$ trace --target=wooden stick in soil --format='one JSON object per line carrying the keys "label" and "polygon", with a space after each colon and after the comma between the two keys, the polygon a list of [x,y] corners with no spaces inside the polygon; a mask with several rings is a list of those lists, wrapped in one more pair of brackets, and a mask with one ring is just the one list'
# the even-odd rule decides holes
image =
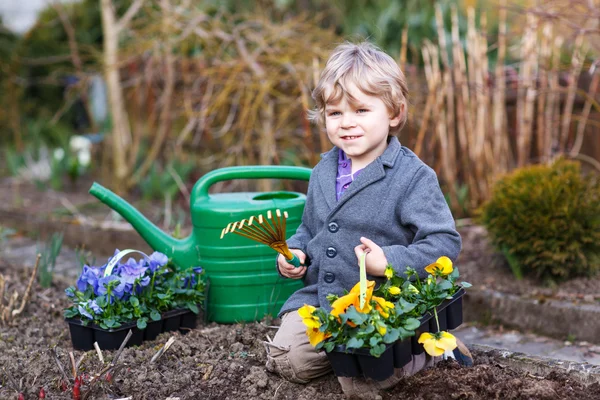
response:
{"label": "wooden stick in soil", "polygon": [[9,299],[8,305],[5,307],[2,316],[2,321],[7,323],[10,319],[11,311],[18,298],[18,293],[15,289],[12,296]]}
{"label": "wooden stick in soil", "polygon": [[154,355],[150,361],[150,363],[153,363],[154,362],[163,355],[174,342],[175,341],[175,337],[170,337],[169,339],[161,349]]}
{"label": "wooden stick in soil", "polygon": [[86,400],[90,394],[93,388],[93,385],[97,382],[100,377],[109,371],[113,370],[113,369],[117,368],[116,363],[125,347],[132,335],[132,330],[130,329],[127,335],[124,340],[121,344],[115,356],[109,365],[102,370],[101,372],[91,379],[88,385],[88,389],[82,396],[82,400]]}
{"label": "wooden stick in soil", "polygon": [[38,253],[32,274],[28,283],[28,285],[22,299],[20,307],[17,309],[12,311],[12,318],[22,313],[29,299],[30,294],[33,283],[37,275],[39,264],[42,254]]}
{"label": "wooden stick in soil", "polygon": [[77,376],[77,366],[75,361],[73,352],[69,352],[69,357],[71,364],[73,378],[74,380]]}
{"label": "wooden stick in soil", "polygon": [[127,343],[131,337],[132,335],[132,330],[130,329],[126,337],[120,346],[114,358],[111,362],[111,365],[115,365],[124,349]]}
{"label": "wooden stick in soil", "polygon": [[64,369],[58,357],[58,355],[56,351],[56,349],[57,348],[53,347],[51,353],[59,369],[66,381],[66,382],[70,382],[71,379],[69,378]]}
{"label": "wooden stick in soil", "polygon": [[101,350],[97,342],[94,342],[94,347],[97,353],[98,357],[99,358],[100,362],[104,364],[104,358]]}

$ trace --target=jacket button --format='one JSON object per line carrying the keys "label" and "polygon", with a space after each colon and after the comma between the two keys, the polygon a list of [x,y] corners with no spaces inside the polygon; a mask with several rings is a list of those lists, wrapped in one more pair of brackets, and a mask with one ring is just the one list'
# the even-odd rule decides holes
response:
{"label": "jacket button", "polygon": [[339,229],[338,223],[332,222],[328,224],[328,230],[333,233],[336,233]]}
{"label": "jacket button", "polygon": [[334,258],[337,254],[337,250],[333,247],[329,247],[328,249],[327,247],[326,253],[327,257],[332,258]]}
{"label": "jacket button", "polygon": [[330,283],[334,282],[335,278],[335,275],[333,273],[329,272],[326,272],[324,276],[324,280],[326,283]]}

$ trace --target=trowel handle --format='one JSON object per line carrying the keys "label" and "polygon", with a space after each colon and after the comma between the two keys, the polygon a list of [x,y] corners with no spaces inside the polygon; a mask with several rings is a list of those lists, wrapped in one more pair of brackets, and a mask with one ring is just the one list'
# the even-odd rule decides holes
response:
{"label": "trowel handle", "polygon": [[309,181],[312,169],[304,167],[271,165],[267,166],[263,165],[257,165],[255,166],[240,166],[228,167],[214,170],[204,175],[195,185],[192,191],[192,198],[207,197],[210,186],[218,182],[223,181],[237,179],[287,179],[302,180]]}

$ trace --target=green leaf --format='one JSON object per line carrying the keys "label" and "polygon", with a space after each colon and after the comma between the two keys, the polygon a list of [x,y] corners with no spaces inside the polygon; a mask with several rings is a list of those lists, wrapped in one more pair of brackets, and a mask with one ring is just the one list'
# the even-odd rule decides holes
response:
{"label": "green leaf", "polygon": [[409,331],[413,331],[417,329],[421,324],[421,323],[418,319],[414,318],[408,318],[405,322],[404,321],[403,328]]}
{"label": "green leaf", "polygon": [[460,283],[461,286],[466,289],[467,288],[469,288],[473,286],[470,283],[466,282],[465,283],[464,281]]}
{"label": "green leaf", "polygon": [[142,330],[146,328],[147,327],[147,323],[146,318],[141,318],[137,320],[137,325],[138,329]]}
{"label": "green leaf", "polygon": [[459,276],[459,272],[458,268],[455,267],[452,272],[448,275],[448,277],[454,279],[454,280],[458,278]]}
{"label": "green leaf", "polygon": [[397,315],[405,314],[408,313],[414,309],[417,305],[418,304],[407,302],[404,298],[400,298],[396,304],[396,311]]}
{"label": "green leaf", "polygon": [[154,321],[157,321],[161,319],[161,315],[157,310],[153,310],[150,314],[150,318]]}
{"label": "green leaf", "polygon": [[382,338],[378,335],[374,336],[372,336],[369,341],[370,348],[371,347],[375,347],[381,343]]}
{"label": "green leaf", "polygon": [[358,312],[354,307],[349,307],[345,314],[349,320],[350,320],[357,325],[360,325],[367,320],[368,316],[369,315]]}
{"label": "green leaf", "polygon": [[452,286],[453,286],[451,282],[447,280],[443,280],[437,285],[438,289],[444,290],[448,290],[452,288]]}
{"label": "green leaf", "polygon": [[[326,342],[323,346],[327,352],[331,352],[334,349],[335,345],[334,343],[330,342]],[[321,343],[323,343],[322,341]]]}
{"label": "green leaf", "polygon": [[391,328],[393,329],[389,329],[383,338],[383,342],[388,344],[393,343],[399,339],[400,334],[399,329],[395,328]]}
{"label": "green leaf", "polygon": [[379,344],[379,345],[372,347],[369,353],[375,357],[379,357],[383,354],[386,349],[386,346],[383,344]]}
{"label": "green leaf", "polygon": [[108,328],[112,328],[117,326],[119,325],[115,319],[113,318],[109,318],[104,321],[106,325]]}
{"label": "green leaf", "polygon": [[64,314],[65,318],[73,318],[79,314],[78,310],[73,308],[69,308],[64,310]]}
{"label": "green leaf", "polygon": [[364,345],[364,341],[365,340],[356,338],[352,337],[354,338],[350,338],[346,344],[346,347],[351,348],[360,348]]}
{"label": "green leaf", "polygon": [[130,304],[134,307],[138,307],[140,303],[138,298],[134,296],[131,296],[129,300]]}
{"label": "green leaf", "polygon": [[199,312],[199,310],[196,304],[194,303],[188,303],[187,306],[189,310],[196,314],[200,313]]}

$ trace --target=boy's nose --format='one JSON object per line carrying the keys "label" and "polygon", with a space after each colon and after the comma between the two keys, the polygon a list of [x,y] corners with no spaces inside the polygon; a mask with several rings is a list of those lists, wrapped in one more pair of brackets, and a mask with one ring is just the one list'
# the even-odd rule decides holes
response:
{"label": "boy's nose", "polygon": [[342,117],[342,128],[346,128],[344,129],[355,127],[356,125],[355,119],[353,113],[344,113]]}

